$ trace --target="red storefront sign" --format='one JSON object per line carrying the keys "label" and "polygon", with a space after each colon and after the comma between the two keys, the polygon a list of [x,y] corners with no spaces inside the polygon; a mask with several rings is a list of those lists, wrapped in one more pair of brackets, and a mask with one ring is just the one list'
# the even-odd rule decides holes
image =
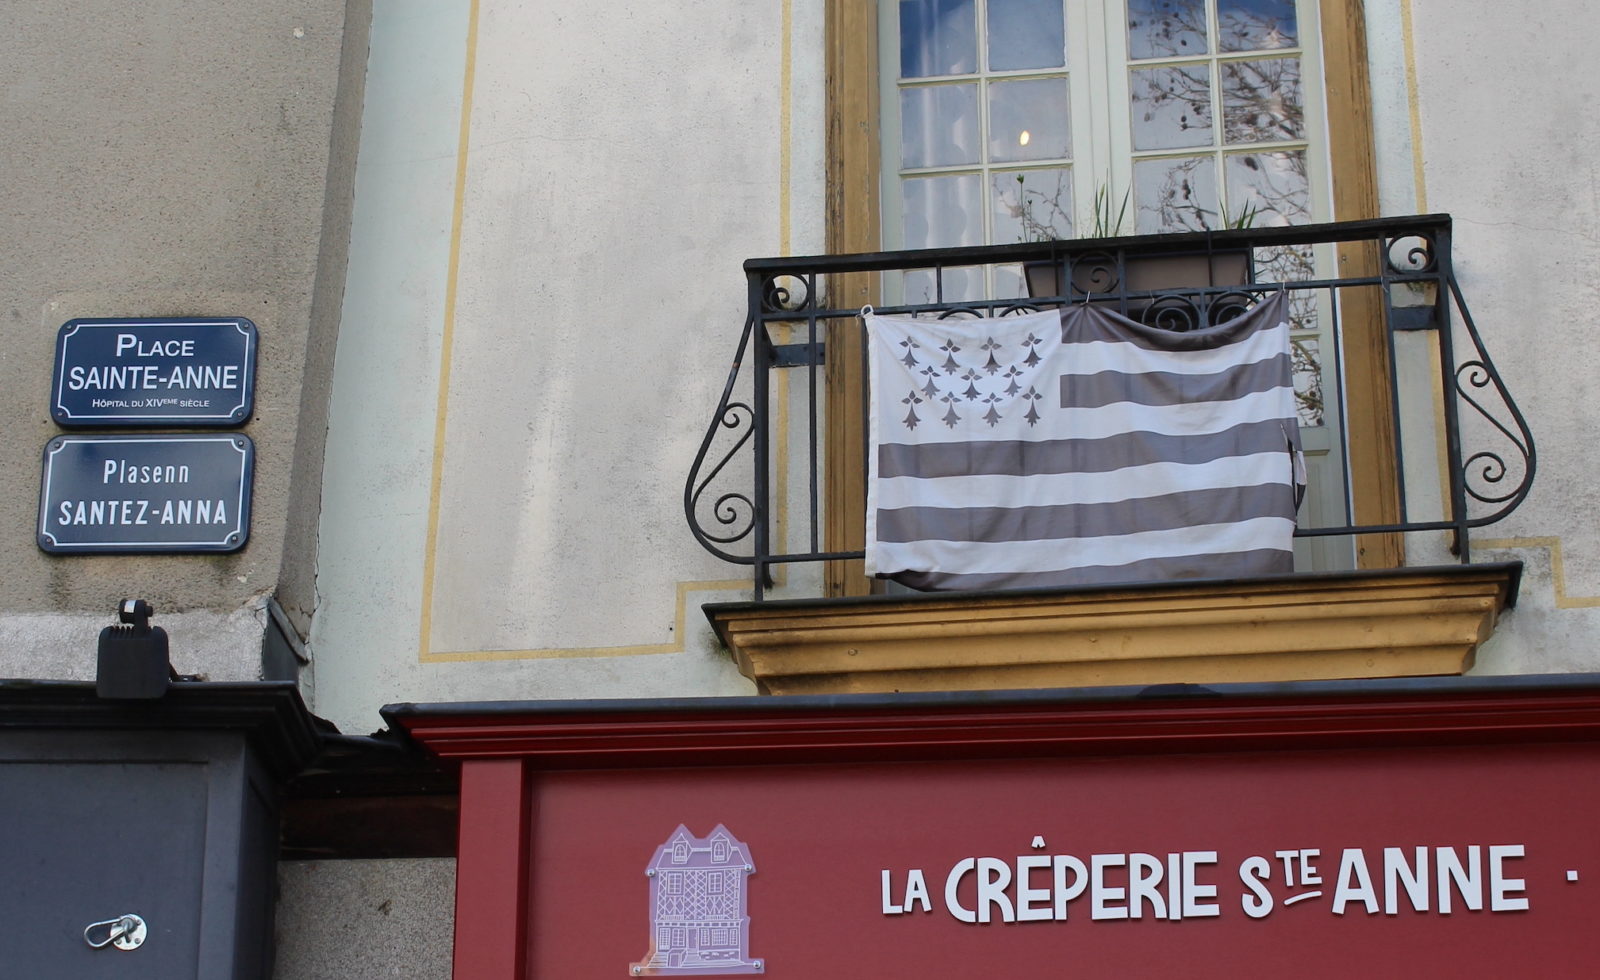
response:
{"label": "red storefront sign", "polygon": [[1600,689],[1568,683],[1500,689],[1460,683],[1415,691],[1353,685],[1288,694],[1152,700],[1057,697],[781,702],[765,699],[680,704],[397,709],[393,717],[436,752],[463,760],[456,978],[555,978],[754,974],[772,977],[1574,975],[1600,959],[1600,934],[1590,927],[1600,880],[1600,843],[1590,826],[1600,797]]}

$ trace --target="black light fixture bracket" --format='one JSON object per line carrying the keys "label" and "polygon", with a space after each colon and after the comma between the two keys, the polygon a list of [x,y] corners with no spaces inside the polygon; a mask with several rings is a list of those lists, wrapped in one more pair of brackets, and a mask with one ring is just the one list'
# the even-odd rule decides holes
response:
{"label": "black light fixture bracket", "polygon": [[156,699],[165,695],[170,681],[175,676],[170,663],[168,635],[164,629],[150,626],[149,621],[154,612],[150,603],[141,599],[128,599],[120,603],[118,610],[119,625],[107,626],[99,635],[96,683],[98,697],[110,699]]}

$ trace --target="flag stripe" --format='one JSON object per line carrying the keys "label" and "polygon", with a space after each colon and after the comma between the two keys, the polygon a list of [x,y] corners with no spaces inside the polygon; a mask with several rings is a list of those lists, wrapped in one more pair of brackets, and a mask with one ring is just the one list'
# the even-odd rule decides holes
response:
{"label": "flag stripe", "polygon": [[1205,490],[1284,481],[1293,461],[1281,445],[1271,451],[1192,464],[1169,462],[1152,463],[1101,473],[1072,472],[1028,475],[955,475],[927,481],[912,477],[880,478],[875,485],[877,508],[885,510],[917,506],[959,507],[982,501],[1013,501],[1017,506],[1042,505],[1054,502],[1096,503],[1177,493],[1187,490]]}
{"label": "flag stripe", "polygon": [[1293,521],[1284,518],[1259,517],[1245,521],[1202,525],[1064,540],[1044,540],[980,542],[926,539],[912,543],[878,541],[884,555],[903,559],[902,568],[913,571],[961,571],[971,573],[1014,573],[1020,575],[1053,572],[1079,565],[1119,565],[1156,558],[1224,554],[1258,549],[1277,535],[1286,543],[1281,553],[1289,555]]}
{"label": "flag stripe", "polygon": [[984,474],[1027,476],[1047,474],[1107,472],[1124,468],[1166,462],[1199,463],[1240,455],[1286,450],[1289,441],[1280,418],[1247,422],[1205,435],[1170,435],[1140,430],[1101,438],[1073,438],[1037,441],[968,442],[924,445],[890,443],[880,444],[877,461],[878,478],[905,476],[932,478]]}
{"label": "flag stripe", "polygon": [[1163,353],[1148,350],[1138,345],[1115,340],[1083,341],[1061,345],[1060,352],[1064,361],[1057,367],[1066,373],[1084,375],[1110,370],[1138,373],[1161,371],[1186,374],[1209,374],[1240,364],[1257,362],[1268,359],[1284,351],[1288,325],[1281,324],[1276,328],[1261,331],[1235,347]]}
{"label": "flag stripe", "polygon": [[1064,408],[1095,408],[1123,402],[1144,405],[1172,405],[1229,400],[1241,394],[1270,391],[1282,385],[1282,379],[1290,374],[1289,354],[1282,352],[1264,360],[1240,365],[1220,372],[1196,375],[1155,371],[1137,374],[1108,370],[1086,375],[1064,373],[1060,379],[1060,406]]}
{"label": "flag stripe", "polygon": [[1238,522],[1261,516],[1276,516],[1292,521],[1295,509],[1292,490],[1282,483],[1195,491],[1099,503],[1072,503],[1027,507],[910,507],[877,511],[878,540],[902,543],[925,540],[991,542],[1074,539]]}
{"label": "flag stripe", "polygon": [[904,585],[921,590],[990,590],[1020,588],[1067,588],[1110,583],[1205,578],[1238,578],[1281,573],[1289,570],[1283,566],[1284,552],[1274,549],[1260,549],[1228,554],[1209,554],[1198,560],[1191,555],[1149,559],[1117,565],[1072,567],[1049,572],[981,574],[908,571],[894,577]]}

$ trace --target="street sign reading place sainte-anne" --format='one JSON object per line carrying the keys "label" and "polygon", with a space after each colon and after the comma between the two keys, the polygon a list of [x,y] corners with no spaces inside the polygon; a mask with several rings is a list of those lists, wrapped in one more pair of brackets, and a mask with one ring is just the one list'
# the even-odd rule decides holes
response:
{"label": "street sign reading place sainte-anne", "polygon": [[130,427],[137,426],[227,427],[242,424],[252,413],[258,328],[245,318],[175,317],[125,319],[72,319],[58,331],[51,403],[52,418],[62,426]]}
{"label": "street sign reading place sainte-anne", "polygon": [[45,447],[37,543],[45,551],[55,553],[235,552],[245,545],[250,528],[250,496],[255,450],[248,436],[232,433],[172,435],[65,435],[52,439]]}

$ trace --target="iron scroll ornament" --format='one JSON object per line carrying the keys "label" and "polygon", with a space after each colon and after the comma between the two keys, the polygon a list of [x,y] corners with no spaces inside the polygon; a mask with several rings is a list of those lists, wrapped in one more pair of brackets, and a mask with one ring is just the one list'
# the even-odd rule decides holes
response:
{"label": "iron scroll ornament", "polygon": [[[700,521],[704,498],[712,484],[753,438],[756,421],[754,408],[747,402],[734,400],[733,394],[756,324],[755,317],[747,319],[718,404],[686,479],[684,494],[685,515],[692,534],[711,554],[733,563],[752,564],[754,557],[730,553],[720,546],[734,544],[750,536],[755,527],[758,510],[752,495],[741,491],[731,490],[718,494],[710,504],[708,516],[714,527],[709,528]],[[733,435],[735,442],[711,463],[712,448],[720,433]]]}
{"label": "iron scroll ornament", "polygon": [[[1517,508],[1530,491],[1536,468],[1536,449],[1530,428],[1511,396],[1488,354],[1455,279],[1451,276],[1448,282],[1451,297],[1460,313],[1475,356],[1461,362],[1454,371],[1453,384],[1458,396],[1508,442],[1522,465],[1517,466],[1500,453],[1492,450],[1477,450],[1464,459],[1461,465],[1463,489],[1471,499],[1483,504],[1500,505],[1491,513],[1472,517],[1467,523],[1474,528],[1497,522]],[[1490,391],[1504,408],[1509,423],[1485,405],[1480,395]],[[1520,479],[1507,484],[1508,477],[1520,469]]]}

